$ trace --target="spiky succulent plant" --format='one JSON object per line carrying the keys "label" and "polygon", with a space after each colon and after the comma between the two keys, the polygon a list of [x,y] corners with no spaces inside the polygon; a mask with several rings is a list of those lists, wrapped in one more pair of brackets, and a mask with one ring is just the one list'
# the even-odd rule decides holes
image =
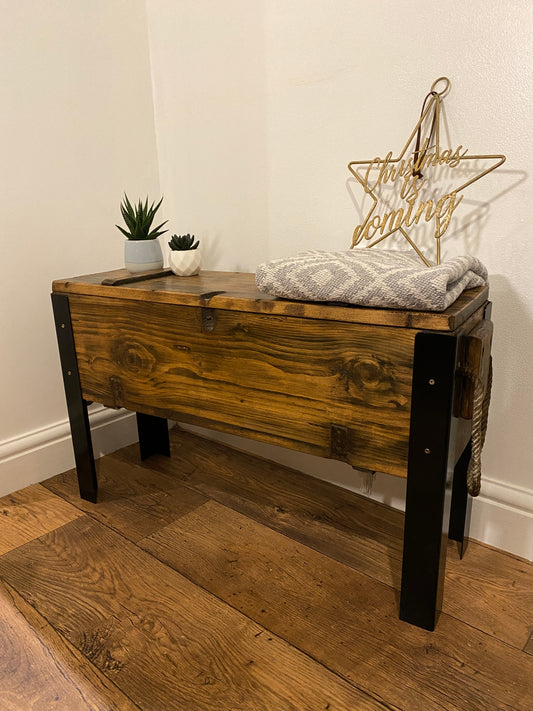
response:
{"label": "spiky succulent plant", "polygon": [[126,194],[124,194],[124,198],[120,206],[123,219],[128,229],[127,231],[120,226],[116,225],[119,230],[130,240],[153,240],[168,230],[160,230],[165,225],[167,221],[164,222],[152,229],[151,227],[156,213],[162,203],[163,197],[154,208],[155,200],[149,208],[147,197],[144,203],[139,198],[138,205],[131,204]]}
{"label": "spiky succulent plant", "polygon": [[185,235],[172,235],[171,239],[168,243],[171,249],[175,251],[180,251],[193,250],[197,248],[199,244],[199,240],[194,242],[195,237],[188,234]]}

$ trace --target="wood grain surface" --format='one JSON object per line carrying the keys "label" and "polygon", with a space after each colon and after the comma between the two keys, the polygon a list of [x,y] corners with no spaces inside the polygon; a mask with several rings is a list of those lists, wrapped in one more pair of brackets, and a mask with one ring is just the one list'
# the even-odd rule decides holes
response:
{"label": "wood grain surface", "polygon": [[0,498],[0,555],[40,536],[72,520],[81,514],[79,510],[40,485],[36,484]]}
{"label": "wood grain surface", "polygon": [[[209,502],[141,543],[143,547],[171,566],[233,606],[368,692],[377,688],[390,703],[403,709],[477,709],[498,708],[529,709],[533,690],[533,662],[516,649],[509,653],[511,664],[503,668],[500,662],[502,642],[472,629],[467,629],[452,618],[442,614],[435,633],[429,633],[399,621],[395,615],[395,593],[363,575],[277,533],[215,502]],[[426,653],[422,664],[420,655],[421,648]],[[444,667],[440,662],[443,658],[449,661]],[[393,648],[386,642],[395,639]]]}
{"label": "wood grain surface", "polygon": [[[465,292],[443,313],[357,307],[345,304],[304,302],[278,298],[259,291],[256,286],[254,274],[232,272],[202,271],[194,277],[179,277],[171,275],[120,285],[121,280],[131,277],[125,269],[54,281],[52,287],[55,293],[77,294],[201,307],[209,306],[213,308],[254,313],[263,313],[366,324],[436,330],[456,330],[488,299],[488,287],[480,287]],[[118,281],[116,287],[101,283],[105,282]]]}
{"label": "wood grain surface", "polygon": [[[73,470],[45,482],[56,494],[32,508],[30,495],[40,490],[32,486],[19,505],[32,512],[32,524],[40,535],[0,556],[0,709],[141,709],[145,711],[298,711],[385,709],[407,711],[529,710],[533,681],[531,652],[533,565],[471,541],[462,562],[450,544],[443,613],[433,634],[397,620],[397,591],[403,515],[381,504],[287,468],[177,429],[171,432],[173,457],[154,456],[139,465],[136,445],[101,459],[102,501],[96,505],[78,500]],[[53,502],[60,496],[87,512],[46,533]]]}
{"label": "wood grain surface", "polygon": [[0,708],[4,711],[49,711],[56,708],[65,711],[133,711],[140,708],[125,695],[81,653],[63,637],[12,588],[0,581]]}
{"label": "wood grain surface", "polygon": [[[177,428],[171,432],[172,457],[152,457],[144,466],[172,475],[197,491],[289,537],[396,589],[400,589],[404,517],[402,512],[276,463],[270,462]],[[533,566],[517,558],[470,541],[465,558],[460,561],[454,542],[448,544],[443,605],[444,612],[521,650],[533,629]],[[138,462],[137,448],[128,446],[115,455],[127,461]],[[354,472],[354,487],[359,483],[359,476]]]}
{"label": "wood grain surface", "polygon": [[223,603],[101,524],[86,517],[81,517],[59,529],[0,557],[0,575],[12,586],[73,645],[137,704],[147,709],[262,711],[304,709],[377,709],[390,708],[373,695],[362,692],[254,622]]}
{"label": "wood grain surface", "polygon": [[[206,327],[203,309],[115,299],[72,296],[71,312],[83,397],[109,405],[190,422],[209,424],[213,427],[322,456],[338,458],[364,469],[375,469],[406,477],[413,351],[416,330],[389,328],[227,311],[208,312],[213,321]],[[344,446],[339,448],[332,433],[339,427],[346,430]]]}
{"label": "wood grain surface", "polygon": [[[124,462],[105,457],[97,461],[97,470],[99,485],[98,504],[80,498],[77,477],[74,469],[45,481],[45,486],[51,491],[134,542],[147,536],[179,518],[180,516],[207,501],[207,497],[199,492],[184,486],[173,475],[146,469],[131,463]],[[136,444],[134,457],[138,458],[138,446]]]}

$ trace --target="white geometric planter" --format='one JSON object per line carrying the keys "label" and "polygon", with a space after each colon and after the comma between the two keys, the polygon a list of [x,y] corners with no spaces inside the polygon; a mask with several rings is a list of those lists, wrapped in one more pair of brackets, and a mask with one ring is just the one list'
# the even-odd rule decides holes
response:
{"label": "white geometric planter", "polygon": [[191,276],[199,273],[201,264],[201,258],[200,247],[195,248],[197,249],[180,251],[178,250],[170,250],[169,265],[174,274],[181,276]]}

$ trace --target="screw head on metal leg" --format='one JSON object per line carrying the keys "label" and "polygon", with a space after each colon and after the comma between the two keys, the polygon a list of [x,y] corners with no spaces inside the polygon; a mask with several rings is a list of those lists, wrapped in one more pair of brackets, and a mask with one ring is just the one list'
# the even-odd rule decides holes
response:
{"label": "screw head on metal leg", "polygon": [[426,455],[430,454],[431,450],[429,448],[425,448],[424,451],[424,452]]}

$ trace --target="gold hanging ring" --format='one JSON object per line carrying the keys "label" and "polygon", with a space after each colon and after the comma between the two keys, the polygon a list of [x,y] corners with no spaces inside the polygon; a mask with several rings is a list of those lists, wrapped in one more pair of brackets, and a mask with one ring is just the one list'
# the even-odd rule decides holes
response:
{"label": "gold hanging ring", "polygon": [[[443,97],[449,90],[451,86],[450,80],[447,77],[443,76],[434,81],[431,87],[431,93],[436,94],[440,97]],[[444,88],[440,91],[436,91],[436,85],[440,82],[445,82]]]}

